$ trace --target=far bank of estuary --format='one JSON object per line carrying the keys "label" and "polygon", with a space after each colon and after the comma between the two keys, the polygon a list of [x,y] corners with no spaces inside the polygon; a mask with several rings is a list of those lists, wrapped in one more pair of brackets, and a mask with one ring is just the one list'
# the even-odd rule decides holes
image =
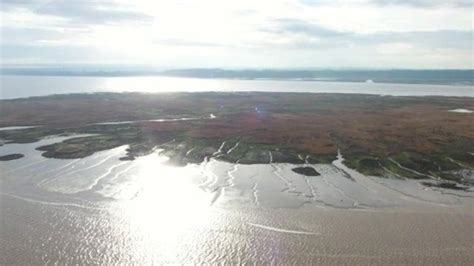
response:
{"label": "far bank of estuary", "polygon": [[367,81],[363,80],[355,81],[322,80],[258,79],[203,78],[189,77],[153,76],[59,76],[37,75],[5,75],[0,75],[0,99],[21,98],[35,96],[44,96],[54,94],[107,92],[142,92],[151,93],[174,92],[241,92],[246,91],[304,93],[334,93],[367,94],[402,96],[439,96],[474,97],[474,90],[472,83],[438,83],[428,84],[418,83],[414,84],[406,83],[389,83],[368,77]]}

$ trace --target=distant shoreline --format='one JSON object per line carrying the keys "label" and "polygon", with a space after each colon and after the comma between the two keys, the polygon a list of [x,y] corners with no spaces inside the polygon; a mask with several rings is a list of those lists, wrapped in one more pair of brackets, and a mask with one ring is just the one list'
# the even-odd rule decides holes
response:
{"label": "distant shoreline", "polygon": [[2,86],[0,93],[0,99],[14,99],[59,94],[82,93],[121,92],[163,93],[176,92],[277,92],[300,93],[332,93],[355,94],[387,95],[398,96],[438,96],[461,97],[474,97],[474,88],[470,85],[415,84],[391,83],[378,83],[376,79],[369,82],[334,81],[270,80],[259,79],[255,80],[250,80],[219,78],[166,77],[160,76],[109,77],[89,76],[56,76],[36,75],[32,76],[22,75],[0,75],[0,82]]}
{"label": "distant shoreline", "polygon": [[165,70],[143,69],[118,69],[112,68],[108,69],[82,68],[63,68],[57,67],[37,68],[8,67],[4,68],[0,68],[0,75],[31,76],[53,76],[76,77],[172,77],[209,79],[250,80],[302,81],[346,82],[370,82],[379,83],[402,84],[459,85],[470,86],[474,85],[474,70],[470,69],[448,70],[409,70],[401,69],[379,70],[341,70],[319,69],[315,70],[273,69],[244,69],[240,70],[220,69],[177,69]]}

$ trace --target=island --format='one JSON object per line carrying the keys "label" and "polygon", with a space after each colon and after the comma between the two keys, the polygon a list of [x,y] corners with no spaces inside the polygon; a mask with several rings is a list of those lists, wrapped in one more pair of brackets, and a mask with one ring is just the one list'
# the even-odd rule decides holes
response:
{"label": "island", "polygon": [[317,176],[321,175],[312,167],[306,166],[302,167],[297,167],[292,169],[293,172],[307,176]]}
{"label": "island", "polygon": [[6,155],[0,156],[0,161],[7,161],[16,160],[21,158],[25,156],[22,154],[8,154]]}

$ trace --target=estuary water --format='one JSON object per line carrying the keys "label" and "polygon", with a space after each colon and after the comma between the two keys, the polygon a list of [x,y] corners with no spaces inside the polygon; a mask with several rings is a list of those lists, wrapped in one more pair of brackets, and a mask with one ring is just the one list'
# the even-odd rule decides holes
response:
{"label": "estuary water", "polygon": [[150,93],[169,92],[239,91],[286,92],[335,93],[348,93],[405,96],[426,96],[431,95],[440,96],[474,97],[474,87],[467,85],[439,85],[382,83],[370,82],[340,82],[318,81],[276,80],[244,80],[187,78],[150,76],[113,77],[43,76],[4,75],[0,75],[0,99],[7,99],[56,94],[104,92],[146,92]]}
{"label": "estuary water", "polygon": [[474,191],[454,191],[424,187],[418,181],[387,179],[365,176],[343,166],[343,154],[330,164],[306,164],[319,172],[321,176],[305,176],[291,171],[296,165],[281,163],[246,165],[210,160],[181,167],[168,165],[168,158],[158,151],[131,161],[119,161],[126,153],[127,146],[122,146],[80,159],[50,159],[43,157],[37,147],[65,140],[76,136],[47,137],[39,142],[26,144],[5,144],[0,147],[0,155],[21,153],[26,156],[17,160],[0,162],[0,203],[2,220],[0,234],[0,265],[59,264],[280,264],[288,265],[331,264],[472,264],[474,251],[472,246]]}

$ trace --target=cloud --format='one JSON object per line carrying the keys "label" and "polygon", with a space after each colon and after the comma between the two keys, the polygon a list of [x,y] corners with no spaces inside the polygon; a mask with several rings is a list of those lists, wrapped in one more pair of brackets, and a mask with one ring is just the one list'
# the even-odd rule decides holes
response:
{"label": "cloud", "polygon": [[155,44],[170,45],[168,46],[181,47],[193,47],[214,48],[225,48],[236,47],[232,45],[218,43],[214,42],[197,41],[193,41],[178,39],[157,39]]}
{"label": "cloud", "polygon": [[344,1],[338,0],[298,0],[303,4],[311,6],[338,5],[366,5],[387,6],[403,6],[419,8],[425,8],[448,7],[452,7],[469,8],[474,6],[474,0],[348,0]]}
{"label": "cloud", "polygon": [[473,7],[474,1],[472,0],[373,0],[370,2],[379,5],[398,5],[414,7],[421,8],[427,8],[444,6],[465,7]]}
{"label": "cloud", "polygon": [[2,0],[2,2],[0,4],[0,9],[3,10],[8,10],[18,8],[30,8],[37,5],[41,4],[47,1],[35,0],[29,0],[31,1],[25,0]]}
{"label": "cloud", "polygon": [[[279,19],[274,21],[271,27],[262,29],[262,32],[269,33],[296,41],[288,44],[289,47],[306,49],[344,45],[347,46],[355,45],[364,46],[393,43],[396,44],[402,43],[409,44],[420,47],[433,48],[466,49],[465,50],[472,49],[472,41],[474,36],[472,31],[454,30],[418,31],[387,31],[364,34],[334,30],[318,25],[318,24],[300,20],[290,19]],[[296,35],[300,36],[300,38],[291,38]],[[301,35],[306,36],[306,38],[301,38]]]}
{"label": "cloud", "polygon": [[306,34],[312,36],[327,38],[342,37],[350,35],[350,33],[334,30],[321,26],[317,24],[310,23],[306,21],[295,19],[277,19],[272,21],[277,26],[272,28],[266,29],[261,30],[273,33],[279,33],[302,34]]}
{"label": "cloud", "polygon": [[337,0],[300,0],[300,2],[304,4],[314,6],[319,5],[334,4],[332,3],[337,2]]}
{"label": "cloud", "polygon": [[2,0],[1,10],[5,11],[9,11],[17,9],[25,9],[39,15],[46,15],[60,17],[65,19],[72,23],[87,24],[107,24],[126,21],[144,22],[152,20],[152,17],[140,12],[131,10],[131,8],[113,1],[107,0],[99,0],[95,1],[89,0],[49,0],[51,1],[37,0],[27,1],[21,0],[17,1],[13,0]]}
{"label": "cloud", "polygon": [[472,5],[472,0],[433,1],[423,0],[402,1],[398,0],[269,0],[229,2],[210,0],[190,1],[71,0],[0,0],[1,31],[0,46],[0,58],[11,62],[33,60],[45,62],[108,62],[170,64],[185,66],[226,66],[245,67],[259,65],[289,67],[311,66],[338,67],[352,66],[371,67],[472,67],[472,10],[464,7]]}
{"label": "cloud", "polygon": [[415,44],[422,47],[433,48],[463,49],[468,50],[472,49],[472,41],[473,35],[472,31],[450,30],[440,30],[436,31],[419,31],[397,32],[381,32],[373,34],[358,36],[359,39],[368,43],[398,43],[402,42]]}
{"label": "cloud", "polygon": [[2,52],[0,56],[2,63],[32,63],[55,62],[83,62],[87,60],[92,62],[100,56],[94,49],[83,47],[74,47],[64,46],[59,49],[57,47],[34,45],[5,45],[1,44],[0,48]]}

